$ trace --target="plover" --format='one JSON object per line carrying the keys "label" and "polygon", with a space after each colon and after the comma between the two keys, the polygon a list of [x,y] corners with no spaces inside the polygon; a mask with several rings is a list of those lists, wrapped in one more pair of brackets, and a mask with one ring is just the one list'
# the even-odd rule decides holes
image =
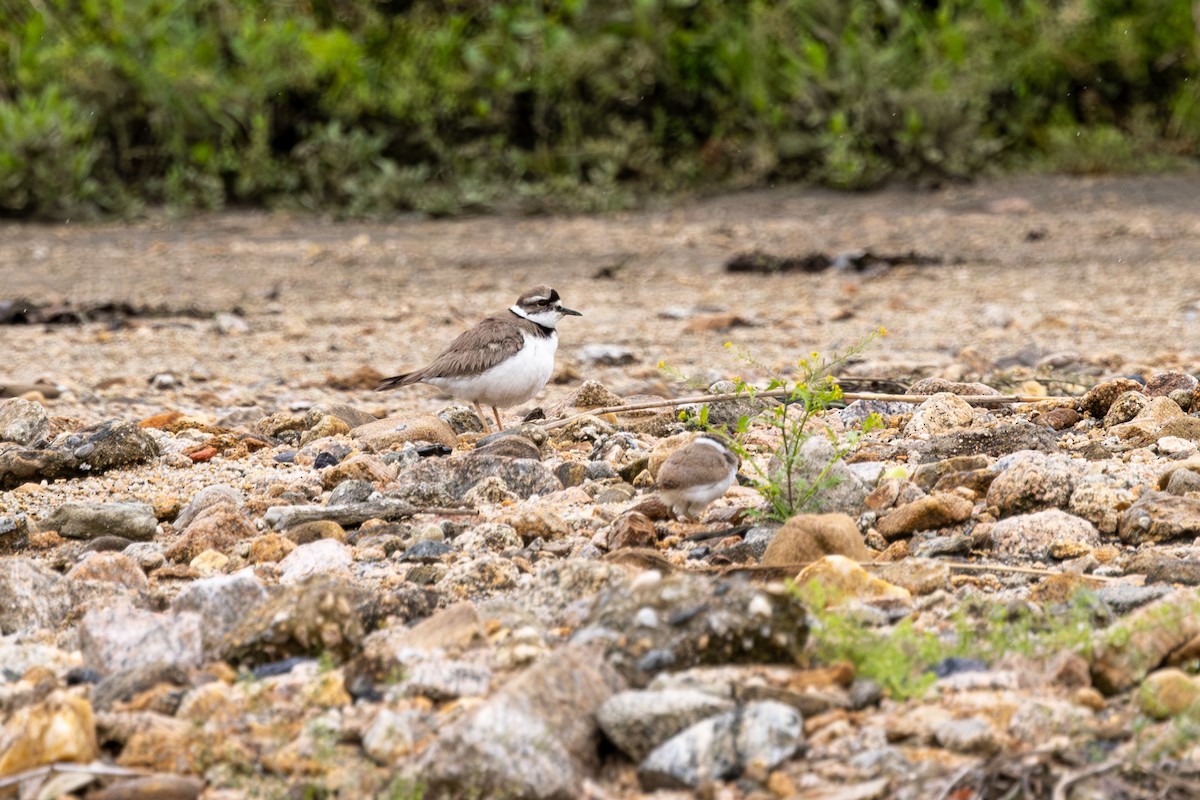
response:
{"label": "plover", "polygon": [[701,512],[712,502],[722,496],[735,480],[738,467],[738,459],[717,437],[703,434],[673,452],[659,468],[658,477],[658,487],[664,500],[679,518],[698,519]]}
{"label": "plover", "polygon": [[556,324],[565,315],[583,316],[580,312],[562,306],[558,292],[543,284],[525,291],[508,310],[489,316],[461,334],[426,367],[385,379],[376,388],[380,391],[416,383],[430,384],[446,390],[455,397],[472,402],[486,429],[490,426],[480,404],[491,406],[498,428],[503,429],[497,408],[514,406],[528,401],[544,387],[552,372],[558,341]]}

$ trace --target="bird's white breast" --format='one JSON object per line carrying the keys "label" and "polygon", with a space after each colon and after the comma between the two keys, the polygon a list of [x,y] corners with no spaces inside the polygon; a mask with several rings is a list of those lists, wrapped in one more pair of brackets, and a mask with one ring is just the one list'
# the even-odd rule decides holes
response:
{"label": "bird's white breast", "polygon": [[523,332],[524,345],[510,358],[477,375],[426,379],[426,382],[443,388],[460,398],[497,407],[510,407],[526,402],[537,394],[547,383],[552,373],[557,345],[557,333],[545,337],[533,336]]}

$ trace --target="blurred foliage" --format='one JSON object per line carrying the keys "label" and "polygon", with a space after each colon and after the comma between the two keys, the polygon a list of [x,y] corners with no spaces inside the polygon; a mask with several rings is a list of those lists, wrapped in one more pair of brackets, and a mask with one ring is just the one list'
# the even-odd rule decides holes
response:
{"label": "blurred foliage", "polygon": [[714,2],[702,0],[576,0],[494,3],[477,0],[0,0],[0,214],[54,216],[134,211],[144,203],[207,209],[231,204],[318,209],[353,215],[409,209],[441,214],[492,208],[597,210],[625,206],[648,194],[798,180],[849,188],[870,187],[893,177],[938,182],[1015,164],[1081,171],[1143,168],[1159,158],[1194,158],[1200,148],[1200,49],[1191,0],[807,0]]}

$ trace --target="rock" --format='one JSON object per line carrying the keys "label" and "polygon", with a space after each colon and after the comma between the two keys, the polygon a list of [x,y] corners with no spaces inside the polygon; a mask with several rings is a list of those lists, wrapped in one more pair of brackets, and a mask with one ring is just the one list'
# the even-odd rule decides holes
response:
{"label": "rock", "polygon": [[483,455],[446,459],[426,459],[402,470],[395,481],[402,486],[426,483],[432,483],[444,489],[454,501],[460,501],[470,489],[483,479],[493,475],[500,479],[508,489],[522,499],[527,499],[533,495],[543,495],[562,490],[562,486],[549,467],[536,460]]}
{"label": "rock", "polygon": [[1123,542],[1130,544],[1160,543],[1183,538],[1193,538],[1200,535],[1200,498],[1180,497],[1160,492],[1146,491],[1121,515],[1118,527],[1118,534]]}
{"label": "rock", "polygon": [[1089,521],[1056,509],[1008,517],[996,523],[991,530],[992,543],[997,555],[1003,558],[1018,560],[1076,557],[1101,545],[1099,533]]}
{"label": "rock", "polygon": [[397,763],[416,752],[420,742],[432,737],[433,723],[429,713],[418,708],[404,708],[397,711],[385,706],[380,708],[371,724],[362,736],[362,750],[376,762],[385,766]]}
{"label": "rock", "polygon": [[0,554],[13,554],[21,552],[28,546],[31,527],[28,517],[23,512],[10,516],[0,516]]}
{"label": "rock", "polygon": [[964,455],[930,463],[920,464],[913,473],[912,480],[919,488],[927,492],[934,488],[942,478],[957,473],[970,472],[986,469],[989,465],[989,460],[986,456],[974,455]]}
{"label": "rock", "polygon": [[619,749],[636,762],[640,762],[654,749],[681,731],[702,720],[730,710],[735,706],[732,699],[719,697],[710,692],[686,688],[657,690],[632,690],[617,693],[604,702],[597,711],[597,720],[602,731]]}
{"label": "rock", "polygon": [[[515,435],[505,435],[480,445],[468,453],[467,457],[494,456],[541,460],[541,451],[537,444],[523,436]],[[508,430],[500,433],[509,434]]]}
{"label": "rock", "polygon": [[107,535],[115,535],[138,541],[148,541],[156,534],[157,520],[152,506],[145,503],[130,502],[126,503],[64,503],[40,523],[41,530],[56,530],[62,537],[78,539],[90,539]]}
{"label": "rock", "polygon": [[1182,559],[1158,554],[1150,551],[1138,554],[1128,571],[1144,573],[1147,584],[1176,584],[1188,586],[1200,586],[1200,559]]}
{"label": "rock", "polygon": [[941,378],[924,378],[913,383],[905,393],[911,395],[935,395],[941,393],[948,393],[959,396],[997,396],[1001,394],[999,391],[985,384],[976,382],[969,383],[949,381]]}
{"label": "rock", "polygon": [[365,502],[323,506],[302,505],[296,506],[270,506],[263,516],[264,523],[277,530],[289,530],[304,524],[319,521],[329,521],[344,527],[355,527],[370,519],[390,521],[408,518],[414,514],[414,507],[405,501],[383,497]]}
{"label": "rock", "polygon": [[12,398],[0,402],[0,441],[12,442],[27,447],[36,447],[45,443],[48,437],[50,428],[48,415],[44,406],[40,403],[18,398]]}
{"label": "rock", "polygon": [[623,345],[617,344],[594,343],[582,346],[578,351],[579,358],[586,362],[607,366],[622,366],[636,363],[638,359],[633,350]]}
{"label": "rock", "polygon": [[[324,410],[328,415],[342,420],[352,430],[360,426],[376,421],[376,417],[368,412],[344,403],[330,403]],[[323,410],[318,407],[318,411]]]}
{"label": "rock", "polygon": [[652,521],[643,514],[636,511],[629,511],[617,518],[612,524],[602,531],[605,536],[604,547],[610,551],[614,551],[624,548],[653,547],[658,539],[657,532]]}
{"label": "rock", "polygon": [[1036,419],[1037,423],[1048,427],[1056,431],[1064,431],[1072,428],[1082,420],[1082,415],[1072,407],[1057,407],[1040,414]]}
{"label": "rock", "polygon": [[588,648],[567,646],[522,672],[458,721],[441,730],[419,759],[417,772],[431,797],[477,796],[535,800],[580,797],[583,781],[598,766],[596,709],[621,686],[620,679]]}
{"label": "rock", "polygon": [[344,543],[348,539],[345,529],[335,521],[324,519],[300,523],[288,528],[285,533],[286,538],[297,545],[304,545],[324,539],[329,539]]}
{"label": "rock", "polygon": [[964,455],[982,455],[998,457],[1022,450],[1034,450],[1050,452],[1057,450],[1057,435],[1048,428],[1024,421],[1016,421],[997,424],[986,428],[974,427],[936,435],[926,440],[917,440],[911,450],[920,457],[920,462],[941,460]]}
{"label": "rock", "polygon": [[303,446],[315,441],[332,437],[346,435],[351,431],[348,424],[339,418],[328,414],[323,414],[306,430],[301,433],[298,444]]}
{"label": "rock", "polygon": [[1111,535],[1117,532],[1122,513],[1134,503],[1136,497],[1131,487],[1110,476],[1104,475],[1087,475],[1078,481],[1071,495],[1068,508],[1071,514],[1089,520],[1102,534]]}
{"label": "rock", "polygon": [[1141,384],[1129,378],[1117,378],[1100,383],[1088,391],[1079,401],[1079,408],[1095,419],[1103,419],[1117,398],[1127,392],[1139,392],[1143,389]]}
{"label": "rock", "polygon": [[483,623],[475,606],[469,602],[460,602],[440,610],[410,628],[394,626],[372,632],[363,640],[360,654],[346,667],[347,683],[352,692],[360,693],[380,682],[394,683],[395,676],[402,673],[411,660],[411,653],[426,654],[435,653],[446,657],[457,658],[470,649],[487,644]]}
{"label": "rock", "polygon": [[90,552],[66,574],[68,580],[106,583],[124,587],[135,592],[146,592],[149,588],[149,582],[139,565],[128,556],[118,552]]}
{"label": "rock", "polygon": [[237,573],[196,580],[183,587],[171,603],[170,608],[173,614],[194,613],[205,621],[201,629],[202,646],[205,657],[214,657],[225,635],[236,627],[243,617],[268,598],[267,591],[249,569]]}
{"label": "rock", "polygon": [[1153,670],[1157,668],[1172,654],[1190,645],[1200,634],[1200,598],[1192,591],[1181,590],[1165,596],[1141,608],[1099,633],[1091,657],[1091,674],[1095,687],[1109,695],[1126,690],[1139,683]]}
{"label": "rock", "polygon": [[926,595],[938,590],[950,587],[951,567],[942,559],[910,557],[898,561],[881,563],[875,566],[872,573],[879,579],[904,589],[914,596]]}
{"label": "rock", "polygon": [[[605,641],[608,661],[635,686],[641,686],[663,668],[682,669],[693,665],[769,661],[792,662],[802,650],[807,634],[807,619],[803,604],[789,593],[732,581],[713,582],[697,576],[677,574],[664,578],[608,588],[597,594],[585,621],[574,634],[572,642]],[[629,636],[628,631],[638,631],[636,636]]]}
{"label": "rock", "polygon": [[73,477],[78,474],[77,461],[71,454],[56,450],[32,449],[13,444],[0,444],[0,489],[11,489],[26,483]]}
{"label": "rock", "polygon": [[1159,720],[1176,717],[1189,712],[1193,714],[1200,710],[1200,683],[1195,678],[1176,668],[1169,668],[1153,671],[1143,680],[1137,692],[1137,703],[1140,710],[1146,715]]}
{"label": "rock", "polygon": [[95,710],[102,712],[110,711],[119,703],[128,703],[136,697],[150,692],[159,686],[166,685],[177,688],[186,687],[189,683],[187,671],[178,666],[164,663],[154,663],[117,672],[103,678],[97,682],[91,693],[92,702]]}
{"label": "rock", "polygon": [[957,395],[949,392],[942,392],[933,395],[918,406],[913,412],[903,431],[906,436],[922,437],[945,433],[956,428],[964,428],[969,426],[974,416],[974,412],[971,406]]}
{"label": "rock", "polygon": [[759,701],[692,725],[652,751],[638,767],[639,780],[645,789],[694,788],[715,781],[736,779],[749,770],[764,776],[797,752],[803,742],[803,720],[796,708],[774,701]]}
{"label": "rock", "polygon": [[587,380],[573,392],[549,408],[546,413],[548,419],[556,419],[576,414],[590,409],[623,405],[624,399],[613,393],[599,382],[594,380]]}
{"label": "rock", "polygon": [[947,720],[935,726],[933,732],[935,741],[942,747],[953,752],[989,754],[994,752],[1000,747],[997,734],[987,719],[981,716],[973,716],[963,719]]}
{"label": "rock", "polygon": [[1110,434],[1114,435],[1127,446],[1137,447],[1151,444],[1163,435],[1188,438],[1199,435],[1198,428],[1200,421],[1189,422],[1179,405],[1169,398],[1158,397],[1153,399],[1130,420],[1119,424],[1107,424],[1120,405],[1116,403],[1106,419],[1106,426]]}
{"label": "rock", "polygon": [[875,524],[876,530],[889,541],[907,536],[918,531],[937,529],[962,522],[970,518],[973,508],[973,503],[960,495],[949,493],[937,493],[916,500],[893,510]]}
{"label": "rock", "polygon": [[92,608],[84,616],[79,625],[79,640],[85,663],[103,675],[142,666],[163,663],[187,668],[199,665],[202,660],[201,618],[196,614],[167,615],[123,606],[112,606],[104,608]]}
{"label": "rock", "polygon": [[159,445],[152,436],[132,422],[117,420],[111,420],[99,425],[89,427],[75,433],[64,434],[55,438],[52,446],[69,453],[75,460],[75,470],[84,473],[94,473],[145,462],[160,455]]}
{"label": "rock", "polygon": [[238,509],[242,508],[245,504],[246,500],[242,493],[232,487],[221,484],[217,484],[203,488],[179,511],[173,523],[176,530],[181,531],[187,528],[201,512],[213,506],[223,505]]}
{"label": "rock", "polygon": [[[1148,379],[1143,390],[1146,395],[1151,397],[1186,398],[1190,399],[1200,385],[1200,381],[1192,375],[1181,372],[1168,372],[1156,373]],[[1183,408],[1185,412],[1191,410],[1190,408]]]}
{"label": "rock", "polygon": [[316,575],[339,573],[349,575],[353,560],[353,553],[348,545],[333,539],[323,539],[299,546],[279,562],[280,575],[279,582],[284,585],[298,583]]}
{"label": "rock", "polygon": [[870,554],[853,519],[846,514],[825,514],[821,515],[798,515],[791,518],[781,527],[768,544],[760,562],[765,566],[788,566],[813,562],[827,555],[842,555],[856,561],[870,561]]}
{"label": "rock", "polygon": [[258,532],[250,520],[240,509],[226,503],[220,502],[208,506],[196,514],[166,551],[165,555],[168,560],[179,562],[190,562],[207,549],[227,554],[240,541],[252,539]]}
{"label": "rock", "polygon": [[[831,555],[811,564],[797,575],[794,583],[801,594],[805,594],[805,587],[812,583],[821,587],[818,597],[825,607],[839,606],[853,600],[883,606],[910,606],[913,598],[907,590],[873,576],[855,562],[842,556]],[[813,594],[810,586],[808,594]]]}
{"label": "rock", "polygon": [[206,782],[199,778],[166,774],[160,774],[117,781],[104,789],[87,793],[88,800],[194,800],[200,796],[206,786]]}
{"label": "rock", "polygon": [[341,661],[354,652],[364,635],[363,621],[358,608],[359,590],[348,581],[327,575],[317,575],[307,580],[289,585],[247,613],[234,629],[225,636],[219,647],[221,657],[232,662],[253,665],[278,661],[294,656],[316,656],[326,652]]}
{"label": "rock", "polygon": [[24,558],[5,558],[0,560],[0,621],[0,634],[31,632],[46,629],[53,630],[58,628],[72,608],[72,600],[68,581],[57,573],[32,560]]}
{"label": "rock", "polygon": [[1146,397],[1139,388],[1135,390],[1129,391],[1123,393],[1116,398],[1103,418],[1102,425],[1106,429],[1125,424],[1133,420],[1151,404],[1150,398]]}
{"label": "rock", "polygon": [[392,417],[367,423],[354,428],[350,432],[351,437],[370,450],[377,453],[398,449],[407,442],[426,442],[452,448],[457,445],[457,436],[449,423],[436,416],[425,414],[420,415]]}
{"label": "rock", "polygon": [[360,453],[350,456],[338,463],[320,470],[322,484],[325,489],[332,489],[345,481],[362,481],[376,487],[380,487],[392,480],[397,472],[395,467],[386,463],[377,456],[365,453]]}
{"label": "rock", "polygon": [[43,701],[18,709],[8,717],[0,735],[0,776],[9,776],[41,766],[61,762],[88,763],[99,757],[93,710],[87,700],[73,693],[60,690],[52,693]]}
{"label": "rock", "polygon": [[989,506],[995,506],[1002,516],[1046,509],[1067,507],[1075,487],[1078,468],[1065,457],[1048,455],[1038,452],[1020,452],[996,463],[1001,471],[989,487],[986,500]]}
{"label": "rock", "polygon": [[428,698],[436,702],[443,702],[464,697],[485,697],[488,693],[493,675],[492,670],[485,665],[445,658],[439,655],[425,654],[421,656],[406,658],[401,679],[396,685],[395,691],[411,696]]}
{"label": "rock", "polygon": [[[833,446],[827,438],[817,435],[808,439],[800,448],[792,469],[791,484],[794,488],[794,501],[798,502],[802,494],[814,481],[821,480],[823,485],[814,495],[810,504],[816,510],[828,513],[839,512],[855,515],[861,512],[866,497],[870,490],[844,461],[836,459]],[[771,473],[783,476],[783,465],[773,456],[769,468]]]}

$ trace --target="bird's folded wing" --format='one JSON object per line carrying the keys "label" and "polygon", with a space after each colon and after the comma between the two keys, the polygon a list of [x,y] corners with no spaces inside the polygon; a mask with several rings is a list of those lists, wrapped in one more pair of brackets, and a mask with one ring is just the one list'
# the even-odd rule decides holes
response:
{"label": "bird's folded wing", "polygon": [[688,445],[672,454],[659,471],[659,488],[671,489],[686,485],[703,485],[721,480],[727,475],[731,466],[722,452],[714,448],[706,446]]}
{"label": "bird's folded wing", "polygon": [[488,317],[472,328],[462,333],[420,373],[422,378],[450,378],[478,374],[515,355],[525,343],[522,333],[501,317]]}

